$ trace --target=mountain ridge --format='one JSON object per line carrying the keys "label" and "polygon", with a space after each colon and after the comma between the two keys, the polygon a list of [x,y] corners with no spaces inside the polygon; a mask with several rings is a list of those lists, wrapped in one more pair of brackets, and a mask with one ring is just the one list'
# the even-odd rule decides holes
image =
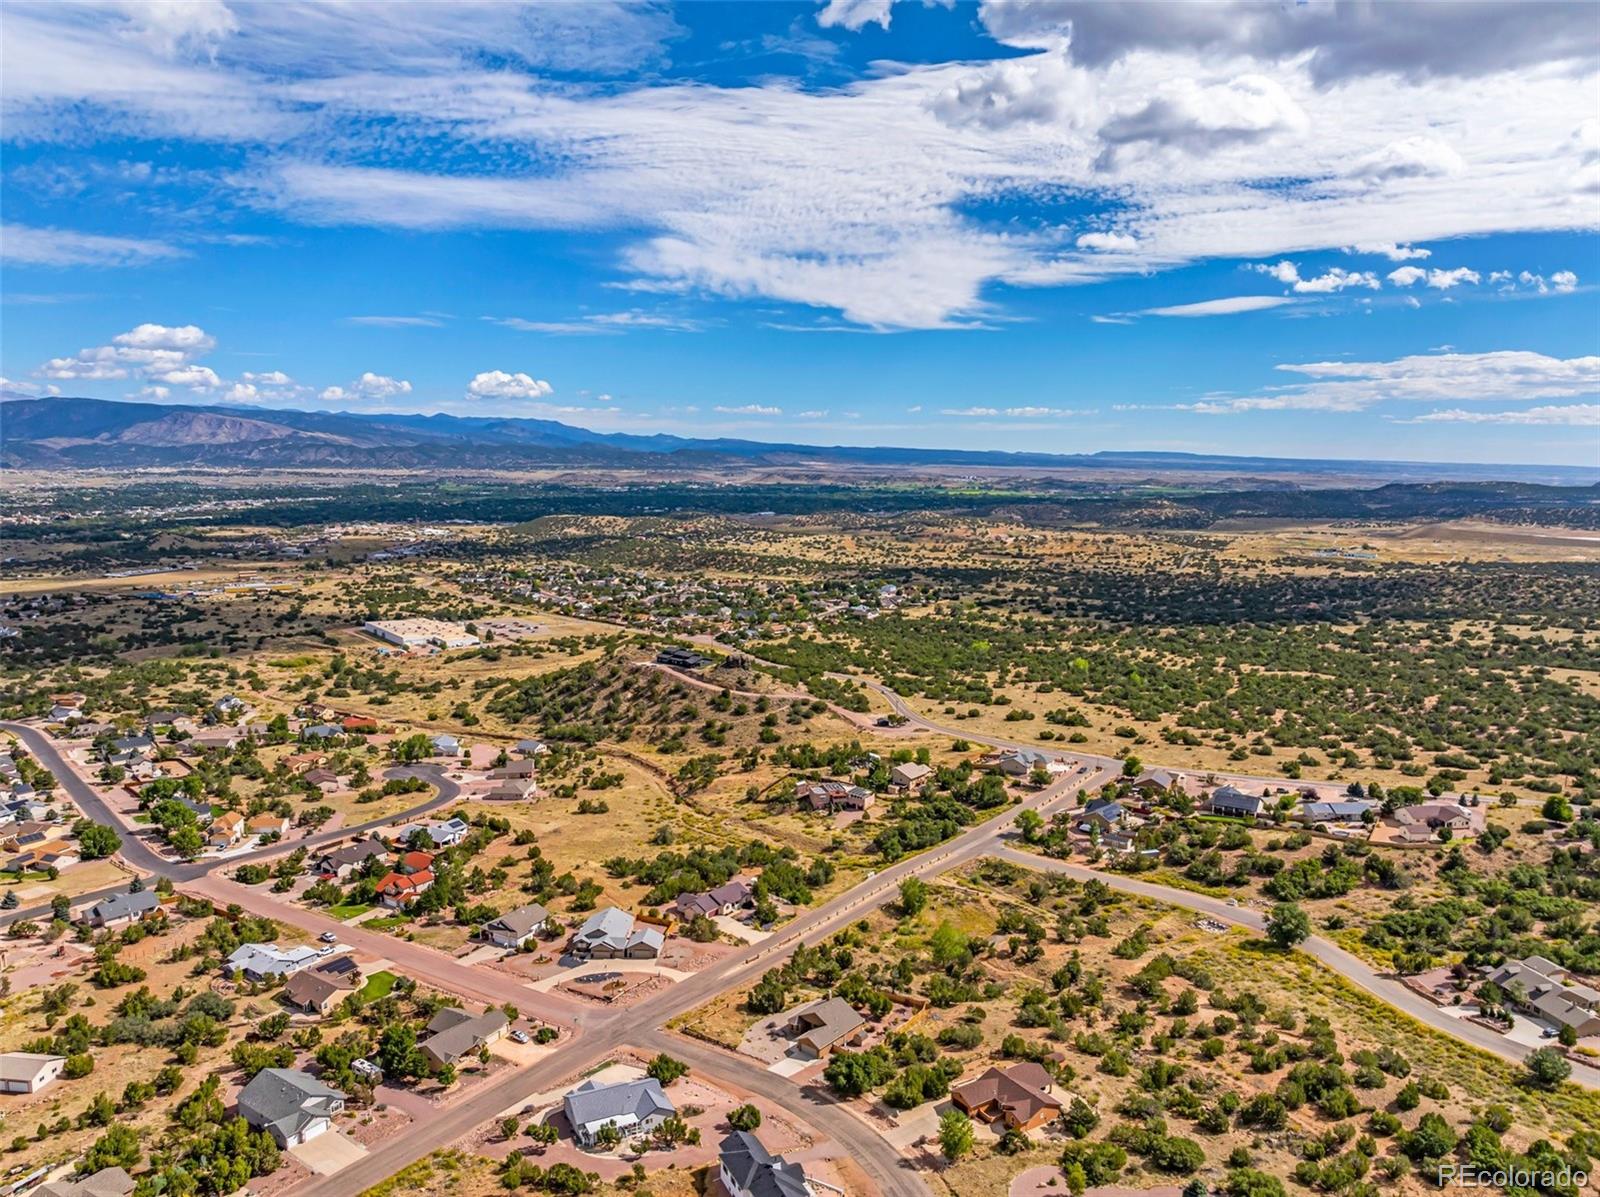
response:
{"label": "mountain ridge", "polygon": [[161,404],[73,397],[44,398],[0,396],[0,464],[10,468],[61,469],[195,465],[249,468],[526,468],[539,465],[644,468],[700,467],[720,461],[778,465],[810,462],[864,465],[1309,473],[1411,481],[1494,481],[1566,484],[1600,482],[1600,467],[1284,458],[1109,449],[1086,454],[810,444],[654,434],[604,433],[552,420],[518,417],[329,412],[201,404]]}

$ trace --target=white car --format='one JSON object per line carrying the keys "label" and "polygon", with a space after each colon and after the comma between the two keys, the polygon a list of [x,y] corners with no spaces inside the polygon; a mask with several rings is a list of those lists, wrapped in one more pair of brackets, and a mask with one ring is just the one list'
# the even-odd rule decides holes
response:
{"label": "white car", "polygon": [[322,933],[319,937],[320,941],[327,944],[332,944],[338,942],[338,937],[337,933],[330,931]]}

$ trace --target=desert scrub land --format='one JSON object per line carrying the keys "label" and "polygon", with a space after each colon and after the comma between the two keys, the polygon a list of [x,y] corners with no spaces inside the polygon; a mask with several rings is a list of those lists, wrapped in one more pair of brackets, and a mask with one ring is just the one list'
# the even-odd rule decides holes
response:
{"label": "desert scrub land", "polygon": [[1173,908],[1116,894],[1100,884],[1047,876],[988,860],[954,878],[908,885],[901,902],[796,955],[741,993],[728,994],[678,1022],[732,1047],[761,1016],[829,991],[847,998],[875,1024],[891,992],[928,1000],[928,1010],[881,1036],[870,1030],[863,1049],[836,1052],[819,1079],[835,1091],[905,1125],[925,1106],[944,1113],[949,1085],[993,1065],[1035,1059],[1051,1071],[1066,1109],[1063,1118],[1024,1135],[979,1133],[942,1161],[935,1116],[922,1120],[924,1159],[951,1193],[992,1194],[1027,1167],[1057,1166],[1064,1189],[1114,1182],[1140,1188],[1197,1174],[1222,1187],[1248,1186],[1254,1172],[1289,1179],[1310,1190],[1341,1191],[1362,1183],[1401,1193],[1423,1192],[1422,1172],[1440,1162],[1532,1155],[1583,1162],[1599,1152],[1600,1098],[1569,1084],[1543,1087],[1517,1068],[1430,1031],[1362,994],[1300,954],[1277,949],[1243,932],[1213,933]]}

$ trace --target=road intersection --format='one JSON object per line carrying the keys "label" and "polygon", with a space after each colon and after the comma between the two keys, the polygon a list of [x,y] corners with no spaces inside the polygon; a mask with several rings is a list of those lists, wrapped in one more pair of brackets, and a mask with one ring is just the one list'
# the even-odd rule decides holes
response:
{"label": "road intersection", "polygon": [[[1035,870],[1100,881],[1112,888],[1190,910],[1258,932],[1265,925],[1262,913],[1216,898],[1038,855],[1014,847],[1016,815],[1025,809],[1049,816],[1080,792],[1092,792],[1121,774],[1120,759],[1075,752],[1049,754],[1073,758],[1084,766],[919,855],[894,863],[797,918],[776,933],[624,1011],[596,1011],[558,993],[541,992],[495,970],[465,967],[443,953],[380,933],[362,931],[263,891],[225,880],[217,870],[340,839],[439,808],[455,801],[460,789],[435,766],[416,770],[441,788],[436,798],[400,815],[218,860],[180,863],[163,858],[137,836],[125,837],[121,855],[132,868],[171,879],[189,892],[286,922],[313,933],[332,930],[353,946],[387,958],[409,974],[433,986],[486,1003],[515,1005],[523,1014],[560,1027],[564,1038],[551,1054],[471,1093],[333,1176],[313,1178],[296,1188],[297,1197],[343,1197],[360,1191],[527,1102],[529,1098],[627,1048],[669,1052],[707,1075],[773,1101],[844,1146],[887,1197],[925,1197],[928,1188],[906,1160],[866,1122],[820,1091],[801,1089],[745,1057],[664,1030],[671,1020],[781,964],[798,944],[815,942],[895,899],[906,878],[935,876],[990,856]],[[1510,1061],[1519,1061],[1532,1050],[1490,1030],[1444,1013],[1396,979],[1384,976],[1332,942],[1313,935],[1299,949],[1361,989],[1432,1029]],[[46,735],[27,724],[0,723],[0,729],[16,734],[53,774],[83,812],[98,822],[125,826]],[[917,713],[889,688],[867,681],[909,725],[1002,749],[1036,747],[938,724]],[[1600,1088],[1600,1070],[1575,1064],[1573,1080]]]}

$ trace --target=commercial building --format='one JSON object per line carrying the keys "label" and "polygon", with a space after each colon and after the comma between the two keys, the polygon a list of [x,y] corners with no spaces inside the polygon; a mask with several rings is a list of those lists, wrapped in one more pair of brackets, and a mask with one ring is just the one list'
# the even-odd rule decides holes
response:
{"label": "commercial building", "polygon": [[429,618],[402,619],[369,621],[363,624],[362,630],[377,638],[400,647],[410,648],[430,646],[449,649],[475,646],[480,643],[479,637],[467,632],[460,624]]}

